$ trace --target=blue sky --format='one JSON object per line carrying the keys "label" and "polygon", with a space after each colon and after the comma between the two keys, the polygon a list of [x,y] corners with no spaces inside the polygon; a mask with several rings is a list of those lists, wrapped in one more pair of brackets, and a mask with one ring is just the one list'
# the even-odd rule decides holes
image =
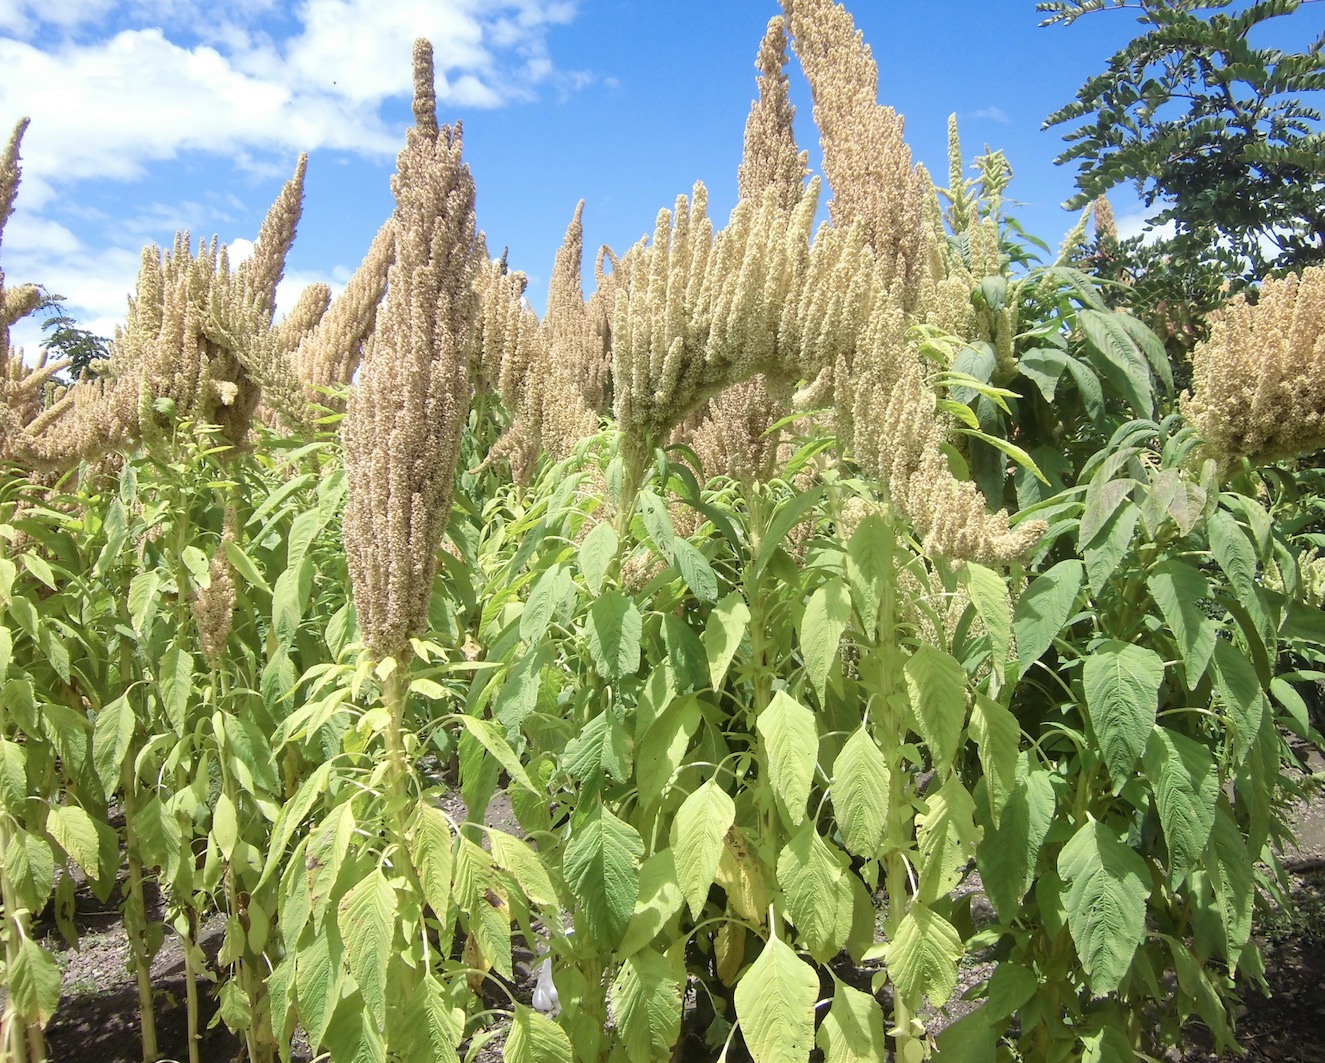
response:
{"label": "blue sky", "polygon": [[[624,249],[652,228],[657,211],[704,180],[716,220],[733,206],[744,123],[755,89],[753,61],[768,18],[781,9],[771,0],[227,0],[0,0],[0,126],[33,118],[24,145],[24,182],[0,254],[9,283],[35,281],[63,294],[83,324],[108,335],[122,315],[144,243],[169,244],[178,228],[228,243],[250,240],[301,150],[310,152],[304,215],[279,299],[286,309],[311,280],[344,283],[392,207],[388,183],[408,119],[412,38],[428,35],[437,51],[439,117],[465,122],[465,152],[478,184],[478,218],[494,253],[509,245],[511,265],[530,274],[530,300],[541,313],[553,256],[578,199],[585,198],[586,245]],[[1058,206],[1073,193],[1072,171],[1051,164],[1062,145],[1059,132],[1039,128],[1139,27],[1127,11],[1104,11],[1067,28],[1040,28],[1033,0],[854,0],[848,4],[880,66],[880,99],[904,113],[913,153],[941,178],[946,174],[946,116],[957,113],[968,159],[986,146],[1004,149],[1017,175],[1009,193],[1024,226],[1054,246],[1075,220]],[[818,148],[807,87],[792,61],[798,137],[815,167]],[[1313,5],[1294,16],[1292,38],[1305,42],[1325,25],[1325,11]],[[40,331],[31,320],[15,329],[15,340],[33,353]]]}

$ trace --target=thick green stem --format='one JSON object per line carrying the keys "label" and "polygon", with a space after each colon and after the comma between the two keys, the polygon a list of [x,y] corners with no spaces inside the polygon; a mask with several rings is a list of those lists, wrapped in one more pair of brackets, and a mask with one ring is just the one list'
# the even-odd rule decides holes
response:
{"label": "thick green stem", "polygon": [[[10,880],[0,863],[0,898],[3,902],[4,918],[0,928],[4,938],[7,970],[14,970],[25,928],[21,923],[24,919]],[[30,1057],[25,1020],[14,1011],[12,998],[7,998],[0,1022],[4,1034],[0,1044],[3,1048],[5,1063],[29,1063]],[[9,817],[0,812],[0,852],[7,851],[12,834]],[[44,1055],[35,1059],[44,1059]]]}
{"label": "thick green stem", "polygon": [[133,828],[136,806],[136,796],[132,771],[133,758],[126,757],[122,778],[126,823],[126,842],[128,870],[127,896],[124,912],[124,922],[138,989],[141,1039],[145,1063],[154,1063],[159,1057],[148,944],[148,931],[142,867],[137,839]]}
{"label": "thick green stem", "polygon": [[189,906],[185,915],[188,925],[188,934],[184,943],[184,957],[187,1027],[186,1031],[189,1063],[201,1063],[199,1048],[200,1036],[199,1024],[200,1016],[197,982],[200,974],[195,965],[194,952],[197,947],[197,919],[195,910]]}

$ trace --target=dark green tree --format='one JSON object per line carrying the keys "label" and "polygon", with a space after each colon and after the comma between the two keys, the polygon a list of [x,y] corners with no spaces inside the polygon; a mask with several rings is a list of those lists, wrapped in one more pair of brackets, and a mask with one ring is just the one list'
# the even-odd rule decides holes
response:
{"label": "dark green tree", "polygon": [[1252,46],[1253,30],[1319,0],[1257,0],[1230,13],[1231,0],[1057,0],[1037,4],[1046,25],[1065,23],[1101,10],[1132,9],[1145,30],[1109,60],[1107,70],[1085,82],[1074,101],[1046,118],[1045,127],[1071,126],[1063,136],[1070,146],[1056,161],[1076,164],[1078,194],[1067,206],[1077,209],[1122,183],[1133,182],[1147,208],[1161,208],[1148,219],[1154,226],[1172,223],[1174,235],[1159,252],[1147,252],[1149,270],[1163,266],[1163,256],[1176,263],[1215,262],[1232,271],[1232,290],[1252,284],[1266,275],[1325,262],[1325,142],[1320,113],[1306,101],[1325,88],[1325,33],[1297,53]]}
{"label": "dark green tree", "polygon": [[45,336],[41,346],[51,357],[72,359],[68,374],[76,378],[87,374],[92,361],[109,358],[109,339],[79,327],[77,320],[68,313],[65,297],[42,288],[43,294],[35,309],[49,312],[41,325]]}

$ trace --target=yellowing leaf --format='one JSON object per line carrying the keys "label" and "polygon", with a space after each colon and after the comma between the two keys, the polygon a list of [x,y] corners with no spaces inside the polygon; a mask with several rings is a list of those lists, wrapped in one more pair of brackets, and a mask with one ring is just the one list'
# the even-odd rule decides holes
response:
{"label": "yellowing leaf", "polygon": [[882,1009],[875,998],[838,980],[835,984],[833,1003],[818,1032],[817,1043],[824,1053],[824,1063],[876,1063],[887,1058]]}
{"label": "yellowing leaf", "polygon": [[817,961],[825,962],[841,950],[851,932],[854,912],[854,899],[846,871],[817,831],[813,822],[807,822],[783,848],[778,858],[777,879],[786,902],[787,912],[797,930],[799,939]]}
{"label": "yellowing leaf", "polygon": [[506,1063],[572,1063],[573,1057],[571,1044],[566,1034],[558,1025],[537,1012],[517,1003],[511,1029],[506,1041],[503,1054]]}
{"label": "yellowing leaf", "polygon": [[950,773],[960,744],[966,711],[966,673],[960,662],[945,652],[923,642],[903,666],[916,727],[929,749],[935,769],[943,779]]}
{"label": "yellowing leaf", "polygon": [[736,987],[734,996],[737,1016],[745,1041],[755,1063],[806,1063],[813,1045],[814,1033],[814,1006],[819,992],[819,978],[814,968],[800,959],[789,946],[775,937],[770,937],[760,955],[747,971]]}
{"label": "yellowing leaf", "polygon": [[342,898],[338,906],[338,922],[350,969],[358,985],[366,1008],[380,1029],[384,1028],[386,1011],[386,979],[389,960],[394,951],[394,931],[396,908],[396,894],[379,870],[375,868]]}
{"label": "yellowing leaf", "polygon": [[926,903],[934,903],[957,885],[972,853],[977,834],[974,822],[974,802],[956,775],[950,777],[937,792],[927,797],[927,810],[916,817],[920,856],[919,867],[920,875],[919,898]]}
{"label": "yellowing leaf", "polygon": [[769,901],[769,892],[761,864],[751,850],[743,831],[736,826],[727,832],[714,881],[727,893],[728,904],[738,916],[760,925],[765,922]]}

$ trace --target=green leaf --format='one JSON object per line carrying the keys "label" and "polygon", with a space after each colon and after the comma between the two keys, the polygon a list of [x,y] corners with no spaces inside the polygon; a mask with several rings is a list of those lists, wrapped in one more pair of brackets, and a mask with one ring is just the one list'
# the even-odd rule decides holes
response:
{"label": "green leaf", "polygon": [[761,543],[755,563],[753,575],[757,577],[781,545],[782,541],[794,526],[804,520],[821,499],[824,493],[823,486],[816,486],[810,490],[794,497],[778,509],[770,524],[768,531]]}
{"label": "green leaf", "polygon": [[670,702],[636,742],[637,748],[648,751],[648,755],[638,759],[635,765],[635,776],[639,805],[646,810],[665,793],[676,771],[683,763],[692,738],[703,718],[693,696]]}
{"label": "green leaf", "polygon": [[817,762],[818,738],[814,714],[784,691],[779,689],[769,705],[756,719],[756,729],[764,744],[768,759],[768,767],[773,787],[791,826],[798,826],[805,819],[806,807]]}
{"label": "green leaf", "polygon": [[158,671],[159,691],[163,706],[176,734],[182,737],[187,727],[188,708],[191,696],[194,671],[194,660],[192,655],[177,641],[167,649],[161,660]]}
{"label": "green leaf", "polygon": [[614,950],[621,941],[634,911],[639,885],[639,862],[644,852],[644,844],[636,830],[600,805],[576,823],[564,853],[563,868],[566,880],[575,898],[585,927],[604,950]]}
{"label": "green leaf", "polygon": [[390,958],[394,952],[394,929],[396,921],[396,894],[380,871],[375,867],[339,901],[337,921],[345,947],[348,964],[358,986],[366,1008],[380,1030],[385,1028],[387,1001],[387,971]]}
{"label": "green leaf", "polygon": [[247,583],[270,595],[271,589],[265,579],[252,560],[240,544],[232,540],[228,539],[223,541],[223,546],[227,559],[232,567],[242,576]]}
{"label": "green leaf", "polygon": [[803,614],[799,634],[806,673],[821,702],[824,700],[828,675],[837,656],[840,641],[850,619],[852,610],[850,595],[845,583],[840,577],[832,576],[812,594]]}
{"label": "green leaf", "polygon": [[55,885],[54,853],[45,838],[17,827],[11,837],[8,846],[0,856],[6,878],[14,892],[17,906],[35,913],[44,909]]}
{"label": "green leaf", "polygon": [[29,938],[24,937],[19,943],[8,970],[6,981],[10,1007],[17,1013],[23,1023],[44,1027],[49,1024],[58,1007],[61,993],[61,971],[53,957]]}
{"label": "green leaf", "polygon": [[623,962],[611,987],[609,999],[610,1014],[618,1031],[629,1063],[648,1063],[671,1058],[672,1050],[680,1039],[684,992],[685,968],[679,952],[675,960],[647,948],[632,954]]}
{"label": "green leaf", "polygon": [[487,832],[494,863],[511,873],[527,898],[537,904],[553,906],[558,903],[557,893],[549,875],[538,855],[528,843],[494,828],[489,828]]}
{"label": "green leaf", "polygon": [[896,936],[885,948],[885,959],[891,979],[899,991],[912,1001],[918,1001],[922,994],[928,997],[932,1007],[942,1007],[950,997],[957,981],[957,964],[965,952],[960,936],[955,928],[938,913],[920,903],[914,903],[907,912],[898,928]]}
{"label": "green leaf", "polygon": [[862,634],[867,638],[873,638],[877,630],[879,609],[884,587],[895,579],[892,552],[895,534],[890,525],[877,514],[871,513],[864,518],[852,534],[848,546],[845,564],[845,573],[862,627]]}
{"label": "green leaf", "polygon": [[998,826],[1002,809],[1015,788],[1019,761],[1021,730],[1016,718],[1005,706],[977,691],[968,727],[970,737],[975,741],[985,781],[989,791],[991,817],[994,827]]}
{"label": "green leaf", "polygon": [[1269,705],[1253,664],[1233,644],[1223,639],[1218,639],[1214,648],[1211,671],[1216,694],[1229,715],[1232,725],[1229,729],[1228,736],[1231,760],[1235,766],[1241,764],[1260,730],[1265,713],[1269,710]]}
{"label": "green leaf", "polygon": [[587,589],[595,596],[599,594],[604,580],[618,552],[619,539],[610,522],[599,522],[590,530],[581,543],[578,555],[580,570],[584,576]]}
{"label": "green leaf", "polygon": [[24,822],[28,792],[25,746],[0,737],[0,813],[7,814],[20,823]]}
{"label": "green leaf", "polygon": [[135,631],[140,637],[146,637],[150,632],[150,628],[160,602],[161,576],[155,569],[137,574],[130,582],[128,597],[129,616]]}
{"label": "green leaf", "polygon": [[1058,383],[1065,367],[1066,356],[1060,351],[1050,348],[1035,348],[1022,353],[1018,359],[1018,369],[1022,375],[1034,383],[1047,402],[1053,403]]}
{"label": "green leaf", "polygon": [[998,825],[986,825],[985,834],[977,848],[977,863],[986,892],[1003,922],[1010,922],[1021,908],[1022,901],[1035,878],[1039,854],[1055,817],[1056,800],[1049,772],[1043,769],[1035,769],[1022,774],[1005,804]]}
{"label": "green leaf", "polygon": [[887,818],[890,771],[886,760],[866,728],[862,726],[849,737],[834,761],[831,789],[833,806],[844,843],[853,854],[868,859],[878,856],[883,843],[887,826]]}
{"label": "green leaf", "polygon": [[1116,791],[1120,789],[1137,765],[1155,722],[1159,693],[1164,677],[1164,662],[1151,650],[1116,640],[1108,640],[1087,656],[1083,669],[1083,685],[1089,717]]}
{"label": "green leaf", "polygon": [[681,805],[672,824],[670,837],[679,884],[690,909],[692,917],[697,920],[707,901],[723,848],[723,839],[735,821],[736,807],[730,796],[711,778],[694,791]]}
{"label": "green leaf", "polygon": [[268,854],[258,886],[265,883],[281,865],[286,847],[318,799],[325,794],[330,777],[331,763],[322,763],[300,785],[293,798],[282,806],[268,843]]}
{"label": "green leaf", "polygon": [[1184,735],[1156,725],[1151,734],[1144,753],[1144,766],[1152,787],[1169,855],[1168,863],[1172,888],[1177,889],[1205,852],[1214,823],[1216,803],[1220,792],[1218,774],[1214,758],[1206,747]]}
{"label": "green leaf", "polygon": [[119,785],[119,777],[134,738],[134,728],[137,721],[127,695],[121,695],[98,713],[91,737],[91,758],[97,769],[97,778],[101,779],[102,792],[108,800]]}
{"label": "green leaf", "polygon": [[1091,545],[1083,550],[1087,573],[1091,588],[1098,594],[1102,593],[1109,580],[1129,551],[1140,515],[1140,508],[1128,500],[1110,519]]}
{"label": "green leaf", "polygon": [[977,836],[974,820],[974,802],[958,778],[954,775],[948,778],[937,792],[927,796],[925,810],[916,816],[918,846],[920,857],[918,899],[924,903],[933,904],[956,887],[973,852]]}
{"label": "green leaf", "polygon": [[1078,312],[1078,322],[1083,330],[1088,348],[1096,356],[1094,363],[1133,409],[1138,417],[1151,418],[1154,412],[1154,391],[1151,379],[1148,359],[1121,321],[1122,315],[1084,308]]}
{"label": "green leaf", "polygon": [[234,802],[227,793],[223,792],[218,795],[213,810],[211,836],[224,857],[229,860],[239,837],[238,813]]}
{"label": "green leaf", "polygon": [[410,859],[418,874],[425,899],[443,926],[449,925],[452,894],[453,849],[454,839],[450,823],[442,811],[427,802],[421,802],[414,813],[407,837]]}
{"label": "green leaf", "polygon": [[1217,509],[1210,517],[1207,527],[1212,554],[1239,598],[1245,601],[1255,598],[1258,586],[1258,565],[1255,547],[1238,521],[1227,510]]}
{"label": "green leaf", "polygon": [[542,638],[557,607],[570,589],[573,579],[565,567],[558,565],[546,570],[533,585],[521,616],[519,629],[521,639],[532,646]]}
{"label": "green leaf", "polygon": [[305,555],[296,567],[288,567],[278,576],[273,592],[272,625],[281,645],[287,647],[293,645],[301,625],[312,588],[314,573],[313,558]]}
{"label": "green leaf", "polygon": [[1070,889],[1064,899],[1070,932],[1093,996],[1098,997],[1118,989],[1143,938],[1150,877],[1144,860],[1106,825],[1093,820],[1080,828],[1059,854],[1056,870]]}
{"label": "green leaf", "polygon": [[876,998],[835,979],[833,1002],[818,1031],[817,1044],[824,1053],[824,1063],[877,1063],[887,1056],[882,1010]]}
{"label": "green leaf", "polygon": [[1000,574],[986,567],[968,561],[961,572],[963,581],[989,636],[991,653],[996,666],[1000,666],[1007,660],[1011,648],[1013,629],[1013,614],[1012,603],[1007,583]]}
{"label": "green leaf", "polygon": [[997,1058],[999,1030],[990,1013],[990,1008],[986,1006],[978,1008],[942,1030],[936,1040],[937,1053],[933,1058],[940,1063],[983,1063]]}
{"label": "green leaf", "polygon": [[916,728],[928,747],[935,770],[944,778],[951,772],[960,746],[966,711],[966,673],[960,662],[946,652],[923,642],[904,665],[905,678]]}
{"label": "green leaf", "polygon": [[839,860],[817,831],[812,821],[807,821],[782,849],[777,860],[777,881],[782,890],[788,914],[798,933],[798,938],[818,962],[825,963],[842,949],[853,929],[854,899],[844,859]]}
{"label": "green leaf", "polygon": [[183,840],[179,820],[161,801],[156,794],[151,794],[145,801],[139,795],[129,822],[141,860],[145,866],[160,868],[166,881],[173,881],[178,871]]}
{"label": "green leaf", "polygon": [[586,783],[598,783],[607,775],[623,783],[629,778],[631,753],[627,733],[612,711],[608,709],[602,712],[587,724],[577,738],[567,744],[564,753],[564,766],[572,777]]}
{"label": "green leaf", "polygon": [[1047,486],[1049,482],[1035,462],[1025,450],[1006,439],[977,430],[963,428],[959,430],[961,434],[973,437],[992,447],[1020,466],[1028,471]]}
{"label": "green leaf", "polygon": [[720,690],[727,671],[740,646],[750,619],[750,612],[740,592],[731,592],[714,606],[709,616],[702,639],[708,660],[711,686],[716,690]]}
{"label": "green leaf", "polygon": [[445,989],[430,972],[425,972],[420,982],[411,992],[401,1015],[398,1034],[394,1030],[390,1047],[399,1051],[405,1063],[458,1063],[458,1048],[464,1036],[464,1012],[451,1006]]}
{"label": "green leaf", "polygon": [[718,596],[718,582],[717,577],[709,561],[699,549],[687,540],[678,538],[673,545],[674,562],[692,593],[699,600],[709,602],[716,601]]}
{"label": "green leaf", "polygon": [[1215,649],[1216,628],[1199,603],[1210,598],[1210,588],[1206,577],[1196,569],[1176,559],[1171,559],[1153,567],[1147,581],[1147,585],[1176,641],[1185,666],[1188,690],[1194,690],[1199,683]]}
{"label": "green leaf", "polygon": [[319,934],[308,947],[299,949],[296,958],[296,998],[301,1024],[307,1033],[310,1043],[315,1049],[321,1045],[339,999],[344,978],[341,955],[331,956],[328,934]]}
{"label": "green leaf", "polygon": [[611,590],[598,599],[590,609],[588,615],[588,638],[590,654],[597,669],[607,679],[618,679],[638,670],[640,659],[640,642],[643,627],[641,615],[629,597],[617,590]]}
{"label": "green leaf", "polygon": [[79,806],[50,806],[47,821],[47,829],[53,839],[90,879],[99,880],[101,876],[99,834],[91,816]]}
{"label": "green leaf", "polygon": [[1014,625],[1019,660],[1018,678],[1023,677],[1048,649],[1074,611],[1076,600],[1084,579],[1084,568],[1080,561],[1072,559],[1060,562],[1034,580],[1016,603]]}
{"label": "green leaf", "polygon": [[618,956],[627,956],[650,943],[668,921],[678,913],[685,902],[682,894],[672,849],[663,849],[649,857],[642,866],[639,877],[638,898],[626,933],[618,948]]}
{"label": "green leaf", "polygon": [[671,561],[676,539],[674,526],[667,506],[655,492],[647,488],[640,491],[637,504],[640,510],[650,539],[660,555]]}
{"label": "green leaf", "polygon": [[554,1022],[523,1004],[516,1004],[512,1025],[504,1046],[503,1057],[506,1063],[573,1063],[572,1046],[565,1032]]}
{"label": "green leaf", "polygon": [[819,989],[819,978],[814,968],[802,961],[790,947],[775,937],[770,937],[761,953],[737,984],[734,995],[737,1016],[744,1039],[755,1063],[804,1063],[809,1057],[814,1038],[814,1008]]}

